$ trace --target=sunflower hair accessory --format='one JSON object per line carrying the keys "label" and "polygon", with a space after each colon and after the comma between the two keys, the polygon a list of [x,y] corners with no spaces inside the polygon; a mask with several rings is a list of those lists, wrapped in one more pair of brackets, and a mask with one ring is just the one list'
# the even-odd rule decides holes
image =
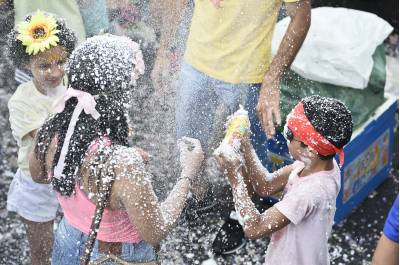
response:
{"label": "sunflower hair accessory", "polygon": [[57,28],[57,24],[56,20],[53,16],[49,15],[45,15],[42,11],[38,10],[35,14],[34,13],[29,21],[25,21],[18,24],[17,29],[18,34],[17,39],[21,41],[24,46],[26,46],[26,52],[30,55],[36,55],[39,51],[42,52],[48,49],[52,46],[58,46],[59,39],[56,33],[61,32]]}

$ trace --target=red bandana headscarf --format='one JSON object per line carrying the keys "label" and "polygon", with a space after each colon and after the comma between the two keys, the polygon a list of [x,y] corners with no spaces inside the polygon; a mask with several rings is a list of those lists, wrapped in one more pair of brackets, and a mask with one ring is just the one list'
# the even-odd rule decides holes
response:
{"label": "red bandana headscarf", "polygon": [[290,113],[287,118],[287,124],[288,128],[292,131],[293,135],[297,138],[302,142],[315,150],[320,154],[326,156],[328,155],[339,154],[340,165],[342,166],[344,162],[344,152],[343,148],[338,148],[331,143],[323,136],[318,132],[317,132],[308,119],[304,112],[304,107],[302,101],[295,106],[295,107]]}

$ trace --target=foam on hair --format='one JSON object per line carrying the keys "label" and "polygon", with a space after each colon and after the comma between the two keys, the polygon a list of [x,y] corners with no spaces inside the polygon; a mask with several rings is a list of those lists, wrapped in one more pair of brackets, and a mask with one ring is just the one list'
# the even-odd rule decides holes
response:
{"label": "foam on hair", "polygon": [[[52,183],[54,188],[63,195],[68,196],[72,194],[75,186],[75,181],[86,152],[93,141],[98,137],[105,136],[109,138],[113,144],[127,146],[128,140],[127,105],[128,97],[132,75],[139,74],[144,69],[141,60],[141,52],[138,45],[127,38],[107,35],[103,35],[89,39],[83,43],[71,54],[67,71],[70,84],[73,88],[85,91],[93,95],[97,95],[96,108],[100,114],[100,118],[96,120],[83,112],[79,116],[74,132],[71,138],[65,161],[65,166],[63,172],[64,177],[60,179],[53,178]],[[72,98],[67,101],[63,112],[56,114],[44,124],[38,133],[38,140],[35,151],[38,158],[43,164],[51,139],[58,135],[58,144],[52,168],[57,164],[71,117],[77,103],[76,98]]]}
{"label": "foam on hair", "polygon": [[352,116],[350,111],[340,100],[315,95],[302,99],[304,107],[305,114],[315,129],[329,141],[338,148],[340,148],[347,144],[350,140],[352,135],[353,125]]}

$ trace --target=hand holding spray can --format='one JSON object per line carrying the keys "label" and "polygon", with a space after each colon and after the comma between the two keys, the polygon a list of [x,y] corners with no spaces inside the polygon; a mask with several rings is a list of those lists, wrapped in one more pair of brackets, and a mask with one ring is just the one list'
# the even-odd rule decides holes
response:
{"label": "hand holding spray can", "polygon": [[214,155],[219,155],[222,153],[226,154],[232,151],[237,152],[240,150],[240,142],[243,137],[250,131],[250,123],[247,111],[241,106],[238,110],[232,115],[228,118],[227,125],[226,133],[224,138],[222,142],[218,148],[214,151]]}

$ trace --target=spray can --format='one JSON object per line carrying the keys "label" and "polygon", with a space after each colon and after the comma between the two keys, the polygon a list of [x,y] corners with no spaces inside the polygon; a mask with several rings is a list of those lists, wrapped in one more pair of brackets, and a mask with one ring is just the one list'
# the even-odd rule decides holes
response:
{"label": "spray can", "polygon": [[214,155],[219,155],[222,153],[227,153],[228,149],[231,151],[238,152],[240,148],[240,142],[243,137],[250,131],[250,123],[247,111],[241,106],[233,115],[231,115],[228,119],[226,127],[227,127],[224,139],[223,140],[219,147],[215,150]]}
{"label": "spray can", "polygon": [[240,143],[241,138],[247,134],[249,132],[250,128],[250,122],[248,116],[248,114],[246,110],[245,111],[241,105],[240,109],[234,113],[232,117],[228,120],[226,132],[225,137],[223,141],[226,141],[229,145],[233,145],[237,139]]}

